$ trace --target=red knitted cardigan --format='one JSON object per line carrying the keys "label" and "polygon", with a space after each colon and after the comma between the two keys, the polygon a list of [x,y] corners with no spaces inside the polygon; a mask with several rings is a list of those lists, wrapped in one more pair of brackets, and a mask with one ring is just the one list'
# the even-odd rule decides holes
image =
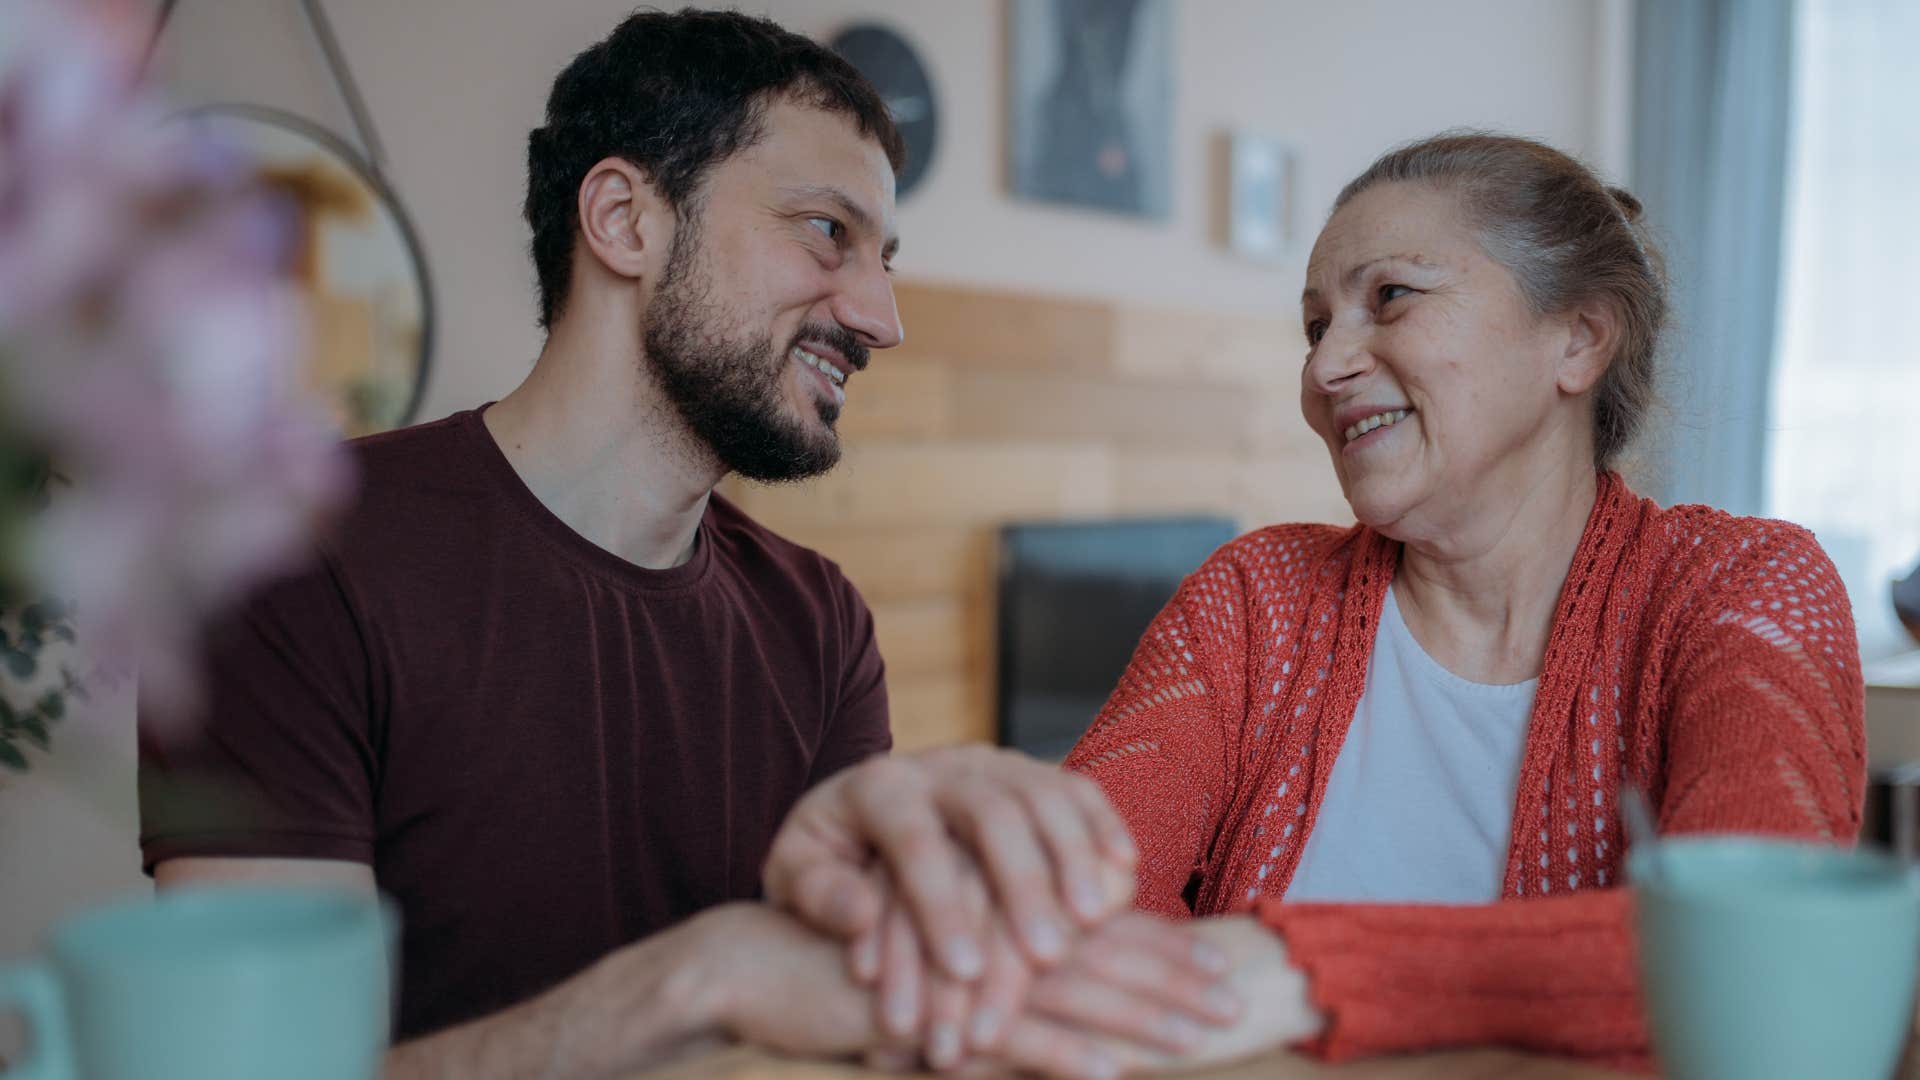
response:
{"label": "red knitted cardigan", "polygon": [[1384,595],[1397,569],[1401,546],[1364,526],[1275,525],[1230,542],[1189,577],[1146,633],[1118,687],[1066,763],[1098,781],[1129,824],[1141,850],[1137,906],[1177,918],[1253,909],[1283,936],[1328,1024],[1309,1049],[1331,1058],[1471,1044],[1502,1044],[1644,1068],[1648,1054],[1621,862],[1624,840],[1616,806],[1622,781],[1634,780],[1654,801],[1663,833],[1741,831],[1849,842],[1858,834],[1865,788],[1864,690],[1849,606],[1837,574],[1808,531],[1789,524],[1685,505],[1664,510],[1606,473],[1556,607],[1526,738],[1501,901],[1477,906],[1282,903],[1363,687]]}

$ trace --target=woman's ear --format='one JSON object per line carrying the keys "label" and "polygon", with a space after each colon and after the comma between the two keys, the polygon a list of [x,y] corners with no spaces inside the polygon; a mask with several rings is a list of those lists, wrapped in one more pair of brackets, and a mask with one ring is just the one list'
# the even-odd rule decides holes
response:
{"label": "woman's ear", "polygon": [[1567,315],[1569,334],[1565,351],[1558,363],[1557,384],[1561,391],[1571,396],[1583,394],[1594,386],[1604,374],[1618,348],[1620,337],[1620,318],[1613,305],[1598,300],[1578,306]]}
{"label": "woman's ear", "polygon": [[639,167],[620,157],[608,157],[591,168],[578,189],[578,218],[585,246],[599,264],[616,277],[640,280],[664,268],[674,222],[671,209]]}

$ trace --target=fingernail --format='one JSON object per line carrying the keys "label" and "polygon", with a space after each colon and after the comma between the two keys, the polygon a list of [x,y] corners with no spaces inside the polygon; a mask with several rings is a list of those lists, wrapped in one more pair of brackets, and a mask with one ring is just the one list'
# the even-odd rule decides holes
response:
{"label": "fingernail", "polygon": [[937,1068],[945,1068],[957,1063],[961,1053],[960,1039],[958,1029],[951,1023],[942,1022],[934,1025],[929,1033],[928,1054],[931,1063]]}
{"label": "fingernail", "polygon": [[1242,1005],[1239,996],[1224,987],[1214,987],[1205,992],[1203,1001],[1207,1009],[1215,1015],[1228,1019],[1237,1016]]}
{"label": "fingernail", "polygon": [[856,981],[865,984],[871,983],[878,976],[879,960],[878,951],[870,940],[863,940],[856,944],[853,954],[853,963]]}
{"label": "fingernail", "polygon": [[953,975],[964,980],[971,980],[979,977],[984,968],[984,960],[980,948],[970,937],[955,937],[949,941],[947,948],[947,966]]}
{"label": "fingernail", "polygon": [[1158,1026],[1160,1037],[1175,1047],[1182,1050],[1188,1049],[1200,1039],[1199,1027],[1183,1017],[1175,1016],[1163,1017]]}
{"label": "fingernail", "polygon": [[983,1049],[992,1046],[998,1034],[1001,1021],[998,1012],[991,1008],[980,1008],[974,1015],[970,1023],[969,1040],[974,1047]]}
{"label": "fingernail", "polygon": [[1119,1070],[1118,1062],[1110,1055],[1100,1050],[1090,1050],[1083,1059],[1087,1075],[1092,1080],[1116,1080]]}
{"label": "fingernail", "polygon": [[1046,959],[1055,959],[1061,954],[1065,946],[1064,934],[1059,925],[1050,918],[1042,917],[1034,919],[1029,925],[1028,934],[1029,944],[1037,956]]}
{"label": "fingernail", "polygon": [[1215,973],[1223,973],[1229,969],[1229,959],[1223,950],[1208,942],[1201,941],[1194,944],[1192,954],[1195,964],[1204,970]]}
{"label": "fingernail", "polygon": [[1097,919],[1104,911],[1104,896],[1098,885],[1089,878],[1076,876],[1070,884],[1070,899],[1078,915],[1087,920]]}
{"label": "fingernail", "polygon": [[909,994],[898,992],[889,995],[886,1005],[887,1019],[893,1034],[901,1036],[911,1034],[916,1024],[918,1011],[917,1004]]}

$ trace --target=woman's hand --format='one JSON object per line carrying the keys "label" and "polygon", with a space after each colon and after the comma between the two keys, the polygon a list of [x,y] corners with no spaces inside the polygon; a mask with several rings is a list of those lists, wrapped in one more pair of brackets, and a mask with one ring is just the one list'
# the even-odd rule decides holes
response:
{"label": "woman's hand", "polygon": [[[1028,995],[1026,1011],[1012,1024],[997,1059],[1016,1068],[1100,1080],[1146,1070],[1198,1067],[1256,1056],[1314,1036],[1322,1030],[1324,1020],[1309,999],[1306,975],[1291,965],[1282,939],[1250,915],[1202,919],[1188,925],[1195,938],[1233,959],[1225,983],[1243,1007],[1226,1023],[1193,1027],[1181,1046],[1115,1037],[1111,1019],[1138,1007],[1143,992],[1136,990],[1132,1006],[1104,996],[1116,983],[1138,988],[1148,978],[1169,986],[1170,973],[1139,969],[1120,976],[1115,963],[1133,962],[1107,948],[1099,935],[1090,935],[1064,964],[1040,976]],[[1078,1071],[1073,1066],[1087,1061],[1102,1066],[1097,1073]]]}
{"label": "woman's hand", "polygon": [[[986,886],[977,873],[964,873],[956,901],[985,927],[986,966],[981,978],[970,983],[956,980],[925,963],[911,918],[897,901],[889,905],[877,941],[857,947],[852,970],[878,973],[867,981],[878,982],[876,1027],[886,1039],[868,1061],[879,1067],[902,1069],[922,1060],[933,1069],[952,1070],[973,1059],[988,1059],[1029,1071],[1076,1080],[1103,1080],[1114,1075],[1122,1059],[1080,1032],[1149,1054],[1173,1055],[1199,1047],[1208,1031],[1238,1019],[1242,1004],[1222,980],[1229,966],[1228,954],[1187,927],[1137,912],[1123,912],[1072,939],[1059,965],[1049,971],[1032,963],[1001,916],[990,909]],[[1023,1024],[1022,1016],[1044,1015],[1046,1025]]]}

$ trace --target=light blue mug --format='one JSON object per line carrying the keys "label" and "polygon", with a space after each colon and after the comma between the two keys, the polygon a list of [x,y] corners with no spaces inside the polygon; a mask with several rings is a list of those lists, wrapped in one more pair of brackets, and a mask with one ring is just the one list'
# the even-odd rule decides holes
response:
{"label": "light blue mug", "polygon": [[1666,840],[1630,854],[1644,995],[1657,1056],[1665,1074],[1682,1080],[1801,1078],[1883,1078],[1892,1074],[1913,1021],[1916,968],[1920,960],[1920,881],[1906,864],[1885,853],[1748,837],[1702,836]]}
{"label": "light blue mug", "polygon": [[0,1011],[17,1007],[27,1020],[30,1046],[25,1060],[0,1076],[18,1080],[374,1080],[390,1034],[393,909],[370,896],[325,889],[218,887],[171,892],[77,916],[55,928],[42,959],[0,972]]}

